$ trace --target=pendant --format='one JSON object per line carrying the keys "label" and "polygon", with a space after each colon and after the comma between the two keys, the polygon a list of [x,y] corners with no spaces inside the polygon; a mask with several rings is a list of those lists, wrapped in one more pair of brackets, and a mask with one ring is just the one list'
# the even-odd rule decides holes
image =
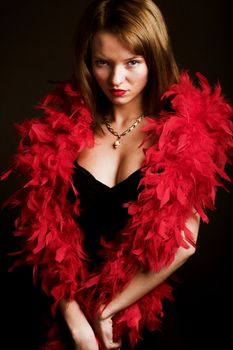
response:
{"label": "pendant", "polygon": [[118,139],[114,142],[113,146],[115,149],[119,147],[120,145],[120,138]]}

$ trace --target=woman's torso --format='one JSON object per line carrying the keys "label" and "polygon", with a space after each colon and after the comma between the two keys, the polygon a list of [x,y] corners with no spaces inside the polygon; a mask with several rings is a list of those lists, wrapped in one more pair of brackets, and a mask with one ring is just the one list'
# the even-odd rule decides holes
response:
{"label": "woman's torso", "polygon": [[[74,185],[78,192],[80,203],[80,215],[75,218],[84,233],[84,248],[91,260],[90,265],[91,269],[96,267],[100,264],[102,260],[100,252],[101,248],[101,238],[108,242],[117,240],[118,234],[125,226],[129,217],[127,209],[123,204],[136,199],[140,190],[139,185],[141,177],[141,168],[138,169],[122,181],[112,187],[110,187],[99,181],[87,170],[77,163],[74,170],[73,179]],[[75,200],[75,198],[71,191],[69,192],[68,198],[71,202]]]}
{"label": "woman's torso", "polygon": [[[94,147],[84,149],[79,156],[77,163],[76,161],[73,177],[74,185],[78,191],[80,203],[80,216],[76,217],[77,221],[84,233],[84,247],[90,257],[92,262],[89,266],[96,267],[101,261],[100,253],[101,243],[101,238],[107,241],[113,241],[118,238],[118,234],[125,226],[129,217],[127,209],[124,205],[127,202],[136,200],[140,191],[139,184],[141,177],[141,170],[145,157],[144,149],[148,144],[140,145],[145,136],[145,134],[139,128],[123,139],[118,149],[114,149],[113,143],[117,138],[107,132],[95,135],[95,143]],[[75,196],[70,193],[68,197],[72,202]]]}

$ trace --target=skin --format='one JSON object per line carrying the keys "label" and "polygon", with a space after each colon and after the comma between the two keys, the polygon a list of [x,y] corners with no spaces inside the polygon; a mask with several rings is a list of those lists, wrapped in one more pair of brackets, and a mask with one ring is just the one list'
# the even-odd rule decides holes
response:
{"label": "skin", "polygon": [[[144,58],[131,51],[115,36],[107,32],[98,32],[95,36],[92,49],[92,66],[93,74],[99,86],[112,103],[111,126],[120,133],[132,124],[138,116],[143,113],[143,92],[148,80],[148,69]],[[106,308],[102,307],[99,313],[93,321],[93,329],[89,324],[84,314],[75,301],[68,302],[64,300],[60,303],[61,309],[75,343],[75,350],[95,350],[99,348],[94,335],[98,334],[105,349],[120,349],[121,341],[111,342],[113,338],[112,325],[112,317],[121,310],[127,307],[155,288],[166,279],[190,257],[194,254],[199,227],[199,215],[194,212],[185,225],[193,232],[193,244],[188,243],[189,249],[179,248],[171,265],[163,268],[160,272],[138,272],[129,284]],[[111,146],[117,138],[109,132],[104,124],[102,125],[103,133],[98,130],[94,131],[95,144],[93,148],[84,149],[79,156],[78,163],[94,175],[97,179],[111,188],[125,179],[133,172],[142,166],[145,156],[143,149],[151,145],[149,140],[140,147],[142,141],[146,135],[141,129],[146,122],[145,117],[140,124],[131,132],[124,137],[119,148],[115,149]],[[128,91],[122,96],[113,96],[108,90],[115,87]]]}
{"label": "skin", "polygon": [[[131,51],[116,37],[110,33],[102,32],[98,32],[94,38],[92,52],[92,66],[93,74],[100,87],[112,103],[111,126],[120,133],[129,127],[143,112],[143,92],[148,80],[148,69],[145,61],[143,57]],[[111,188],[117,183],[125,179],[133,172],[142,166],[145,156],[142,148],[150,145],[146,142],[143,147],[139,147],[145,135],[140,128],[147,122],[145,117],[138,127],[122,138],[121,146],[117,149],[112,148],[113,143],[117,138],[107,130],[105,125],[103,125],[104,134],[97,129],[95,133],[95,147],[90,149],[85,149],[79,156],[78,162],[89,171],[100,181]],[[113,96],[108,90],[114,87],[128,91],[124,96],[120,97]],[[111,159],[111,161],[106,162],[106,159]]]}
{"label": "skin", "polygon": [[[126,120],[131,118],[131,116],[126,117],[130,111],[132,115],[133,119],[135,119],[135,113],[142,113],[142,94],[148,80],[148,68],[143,56],[137,54],[129,50],[118,38],[111,34],[106,32],[100,32],[96,34],[93,42],[92,55],[92,66],[93,74],[99,86],[112,103],[113,111],[114,115],[122,113],[125,111],[124,116]],[[114,97],[108,90],[112,88],[116,88],[126,90],[127,92],[123,97]]]}

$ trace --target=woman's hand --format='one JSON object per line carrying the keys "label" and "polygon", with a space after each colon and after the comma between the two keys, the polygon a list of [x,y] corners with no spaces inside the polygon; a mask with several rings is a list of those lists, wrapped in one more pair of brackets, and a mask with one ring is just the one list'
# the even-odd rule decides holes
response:
{"label": "woman's hand", "polygon": [[104,350],[113,349],[120,349],[121,343],[120,341],[116,342],[113,341],[113,324],[112,317],[102,318],[100,313],[94,320],[93,328],[98,335],[104,347]]}

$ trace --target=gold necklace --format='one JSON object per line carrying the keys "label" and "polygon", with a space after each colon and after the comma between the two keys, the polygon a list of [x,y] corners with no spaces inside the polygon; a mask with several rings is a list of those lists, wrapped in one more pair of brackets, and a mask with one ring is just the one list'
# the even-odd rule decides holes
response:
{"label": "gold necklace", "polygon": [[117,137],[117,139],[113,144],[113,146],[115,149],[119,147],[121,142],[121,138],[130,132],[140,123],[144,116],[145,115],[140,115],[133,124],[124,131],[123,132],[119,134],[118,132],[113,129],[108,120],[104,116],[104,122],[107,128],[113,135]]}

